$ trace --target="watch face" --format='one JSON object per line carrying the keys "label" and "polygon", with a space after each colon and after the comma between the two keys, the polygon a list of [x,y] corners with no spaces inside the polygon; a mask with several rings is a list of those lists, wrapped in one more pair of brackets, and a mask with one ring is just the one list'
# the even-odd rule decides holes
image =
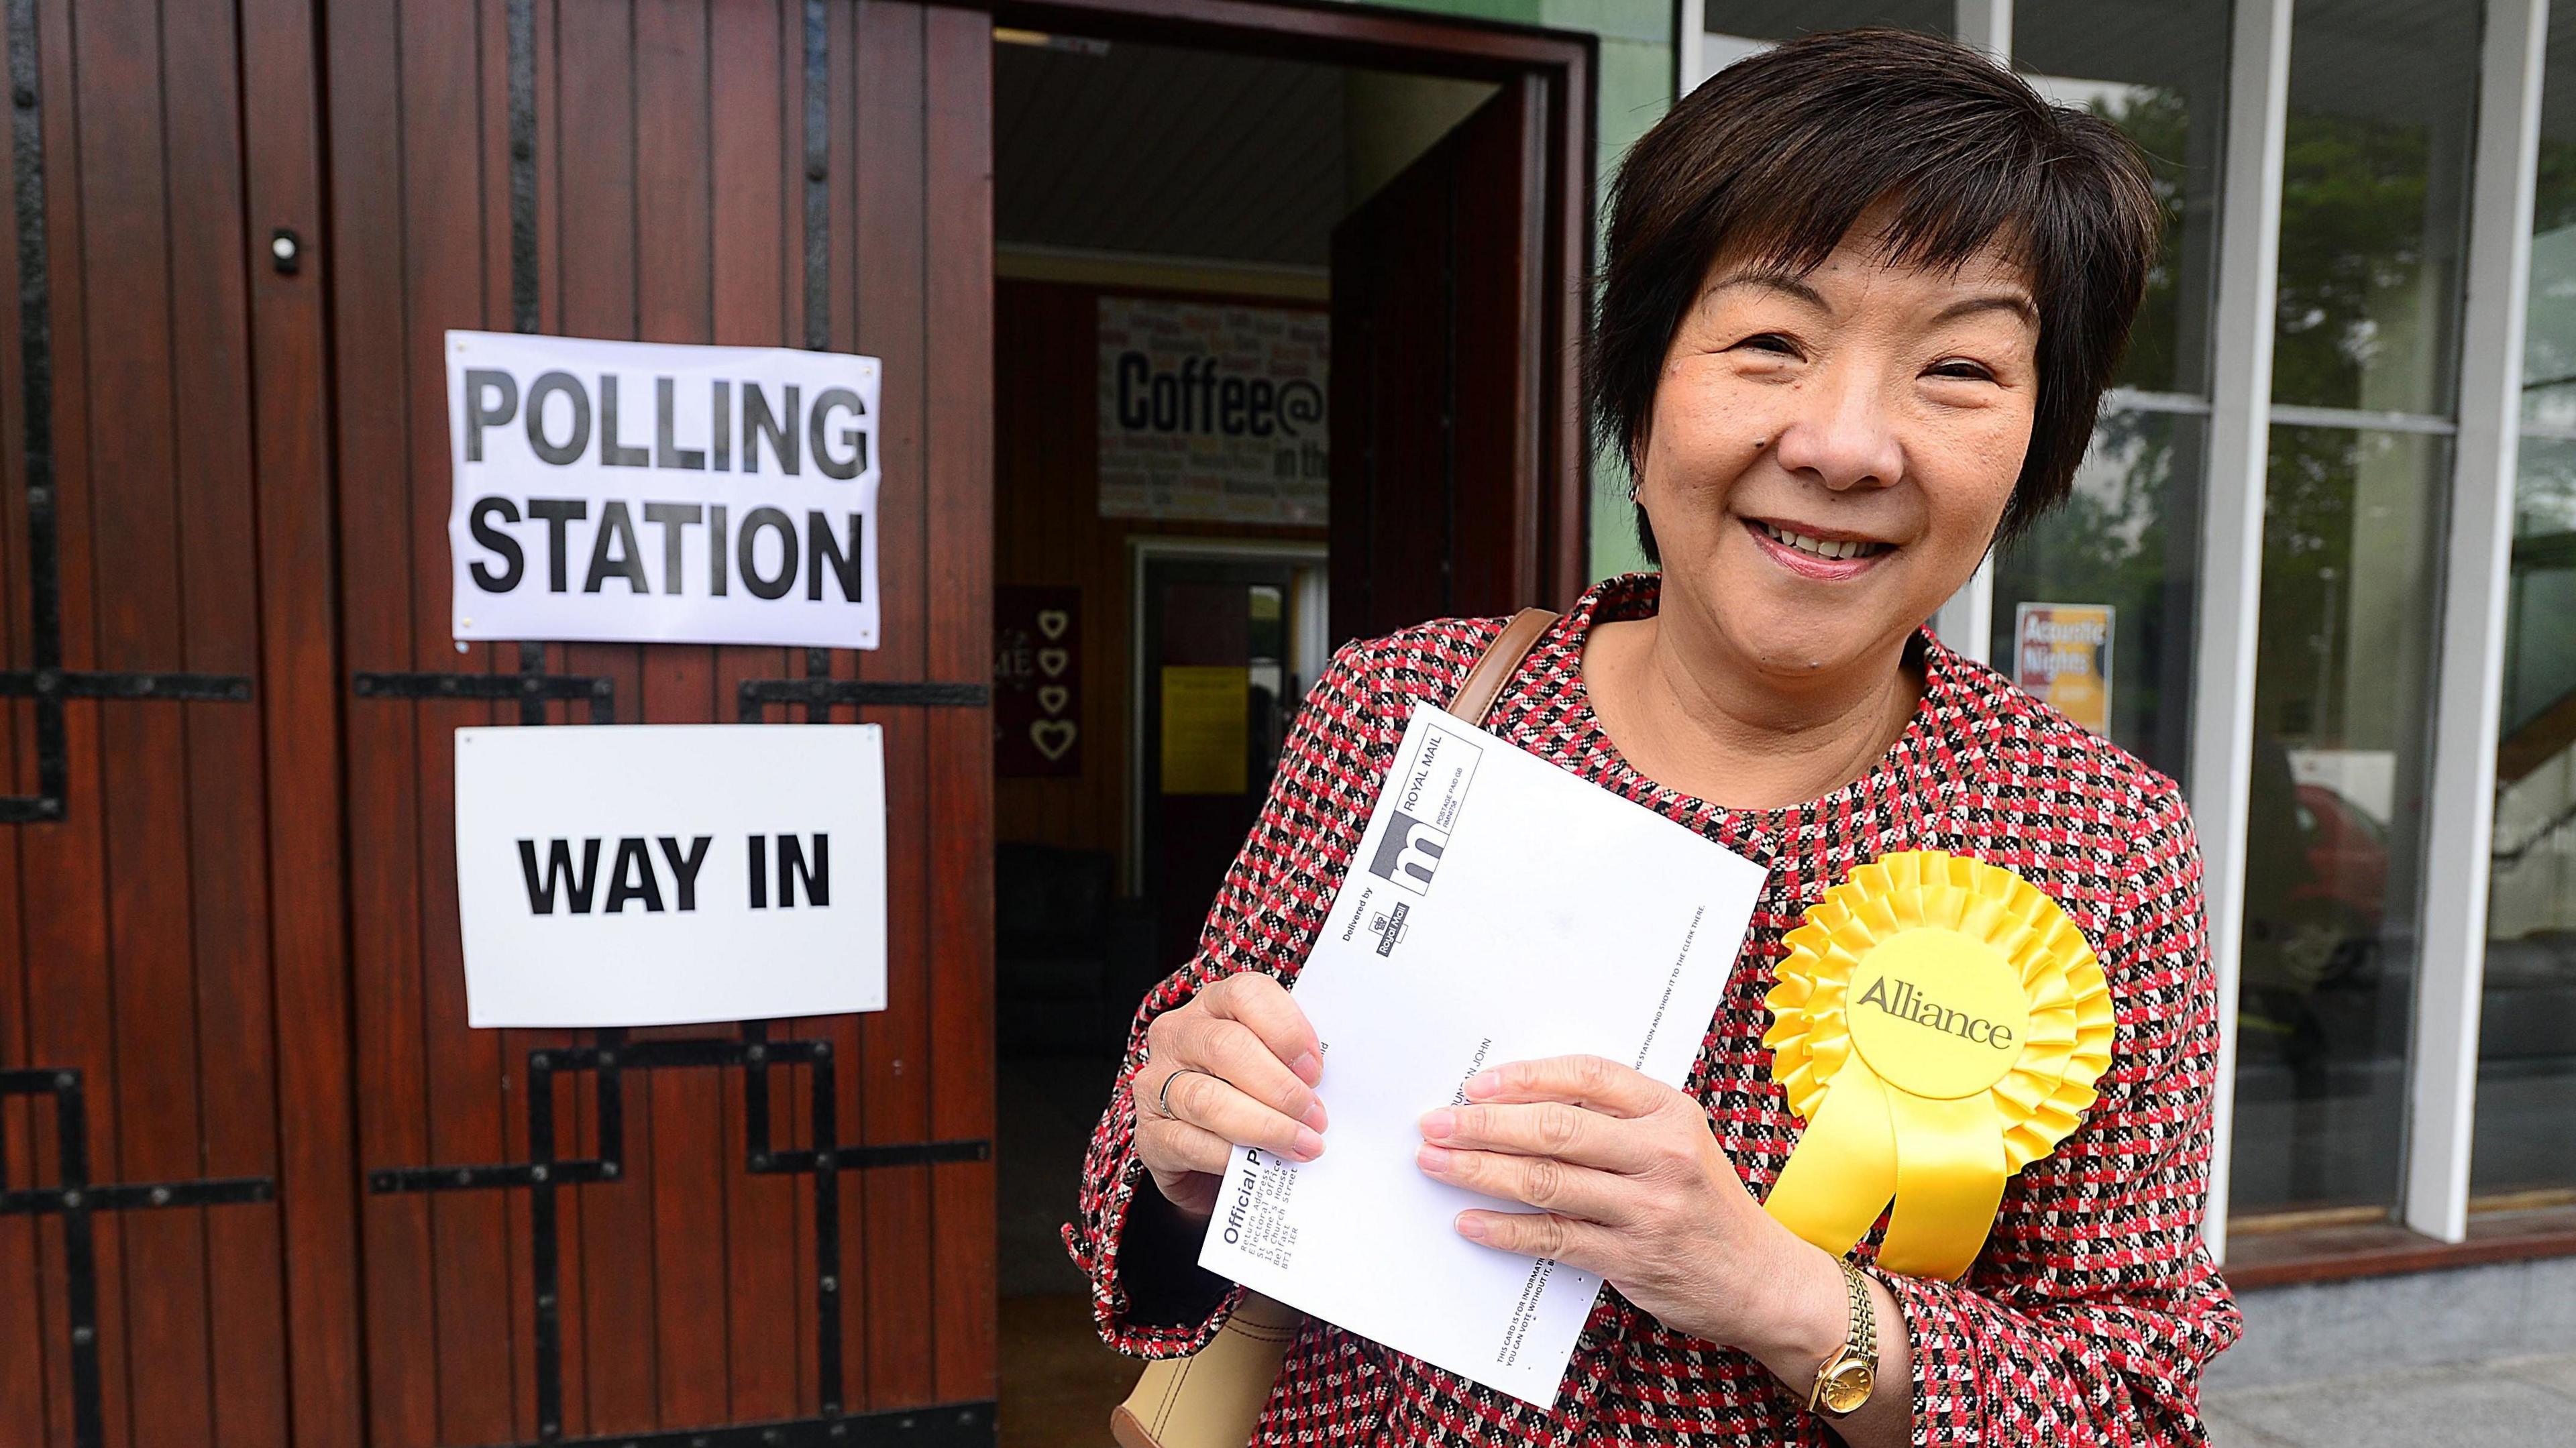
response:
{"label": "watch face", "polygon": [[1856,1410],[1868,1400],[1874,1388],[1874,1365],[1857,1357],[1847,1357],[1826,1372],[1819,1397],[1822,1406],[1835,1415],[1846,1414]]}

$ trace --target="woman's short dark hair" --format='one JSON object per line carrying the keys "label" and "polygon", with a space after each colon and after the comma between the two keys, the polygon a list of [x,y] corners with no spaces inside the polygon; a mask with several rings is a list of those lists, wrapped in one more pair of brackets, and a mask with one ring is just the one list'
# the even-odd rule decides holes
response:
{"label": "woman's short dark hair", "polygon": [[[1886,206],[1888,259],[1903,266],[1958,266],[1991,244],[2028,269],[2039,316],[2036,408],[2029,448],[2001,527],[2008,538],[2065,498],[2090,439],[2100,395],[2116,370],[2160,242],[2161,215],[2146,167],[2130,141],[2098,115],[2054,105],[1982,54],[1946,40],[1893,30],[1854,30],[1801,37],[1729,66],[1683,99],[1630,149],[1613,186],[1606,258],[1586,385],[1595,428],[1637,475],[1666,354],[1712,263],[1733,255],[1807,271],[1825,260],[1866,212]],[[1635,521],[1648,558],[1658,553],[1642,506]]]}

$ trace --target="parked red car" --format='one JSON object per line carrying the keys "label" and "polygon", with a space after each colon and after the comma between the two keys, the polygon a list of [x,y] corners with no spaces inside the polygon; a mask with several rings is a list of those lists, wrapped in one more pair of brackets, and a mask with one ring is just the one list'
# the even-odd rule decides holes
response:
{"label": "parked red car", "polygon": [[2375,936],[2383,920],[2389,861],[2386,827],[2344,796],[2323,785],[2310,783],[2297,786],[2301,833],[2305,841],[2309,879],[2292,892],[2294,902],[2329,902],[2345,911],[2362,932]]}

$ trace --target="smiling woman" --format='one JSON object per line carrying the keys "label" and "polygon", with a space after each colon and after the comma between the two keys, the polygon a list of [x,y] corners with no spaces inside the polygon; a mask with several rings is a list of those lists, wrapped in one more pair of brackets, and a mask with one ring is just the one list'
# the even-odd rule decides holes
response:
{"label": "smiling woman", "polygon": [[[1259,1442],[1817,1442],[1821,1417],[1844,1442],[2199,1443],[2198,1372],[2240,1327],[2201,1243],[2217,1026],[2192,827],[2175,784],[1944,646],[1921,625],[1997,542],[2064,499],[2137,307],[2160,232],[2141,161],[2105,121],[2051,105],[1972,50],[1899,32],[1854,32],[1795,41],[1721,71],[1632,148],[1615,189],[1591,382],[1596,425],[1629,461],[1641,541],[1663,570],[1598,585],[1538,639],[1485,716],[1492,733],[1769,866],[1745,949],[1685,1090],[1596,1058],[1496,1062],[1422,1117],[1421,1171],[1519,1209],[1463,1211],[1455,1228],[1470,1241],[1595,1272],[1609,1283],[1552,1410],[1518,1402],[1318,1322],[1301,1330],[1255,1434]],[[1331,1141],[1325,1053],[1289,993],[1416,703],[1444,701],[1506,625],[1450,619],[1342,649],[1289,737],[1268,804],[1214,905],[1196,958],[1148,996],[1091,1155],[1072,1246],[1112,1343],[1151,1356],[1197,1350],[1223,1320],[1228,1287],[1191,1266],[1232,1145],[1312,1161]],[[1851,946],[1827,896],[1916,851],[1999,877],[2062,915],[2109,1064],[1981,1200],[1953,1257],[1869,1225],[1886,1193],[1832,1204],[1852,1228],[1828,1245],[1765,1211],[1763,1196],[1817,1198],[1792,1149],[1827,1137],[1816,1092],[1784,1088],[1779,1061],[1844,1060],[1876,1030],[1973,1043],[1982,1080],[2068,1058],[2069,1038],[2040,1030],[2046,992],[1986,945],[1984,997],[1877,962],[1858,1003],[1886,1019],[1773,1020],[1815,990],[1814,941],[1871,958],[1917,931]],[[1938,1156],[1961,1141],[1907,1138],[1887,1154]],[[1807,1054],[1772,1050],[1794,1023]],[[1899,1184],[1897,1219],[1925,1210]]]}

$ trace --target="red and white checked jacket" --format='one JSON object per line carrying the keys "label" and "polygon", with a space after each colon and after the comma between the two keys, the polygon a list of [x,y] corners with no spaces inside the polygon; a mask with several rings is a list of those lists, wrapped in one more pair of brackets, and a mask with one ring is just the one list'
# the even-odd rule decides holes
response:
{"label": "red and white checked jacket", "polygon": [[[2118,1036],[2097,1106],[2058,1151],[2012,1178],[1984,1251],[1957,1285],[1882,1274],[1902,1307],[1912,1344],[1915,1444],[2202,1444],[2197,1385],[2203,1363],[2238,1337],[2242,1321],[2196,1233],[2207,1187],[2218,1004],[2205,940],[2198,849],[2175,784],[1926,635],[1919,642],[1927,693],[1901,740],[1866,776],[1816,801],[1774,811],[1723,809],[1656,786],[1615,752],[1579,682],[1582,639],[1592,622],[1652,614],[1659,582],[1642,574],[1597,585],[1539,643],[1499,697],[1486,727],[1542,758],[1683,823],[1770,869],[1747,943],[1687,1088],[1706,1103],[1717,1137],[1756,1196],[1767,1193],[1800,1134],[1760,1043],[1783,934],[1849,868],[1890,852],[1931,847],[2003,864],[2052,894],[2097,948],[2115,1000]],[[1341,650],[1311,694],[1288,740],[1268,801],[1214,903],[1196,956],[1144,999],[1120,1079],[1091,1145],[1069,1250],[1091,1279],[1099,1327],[1112,1347],[1151,1358],[1195,1351],[1215,1332],[1221,1310],[1179,1324],[1138,1321],[1119,1262],[1131,1201],[1154,1190],[1135,1154],[1131,1078],[1143,1059],[1144,1025],[1212,980],[1247,969],[1294,981],[1346,870],[1415,701],[1444,702],[1503,624],[1446,619]],[[1556,1408],[1549,1414],[1315,1320],[1295,1340],[1255,1441],[1260,1444],[1828,1444],[1824,1423],[1748,1355],[1673,1331],[1605,1288],[1577,1348]]]}

